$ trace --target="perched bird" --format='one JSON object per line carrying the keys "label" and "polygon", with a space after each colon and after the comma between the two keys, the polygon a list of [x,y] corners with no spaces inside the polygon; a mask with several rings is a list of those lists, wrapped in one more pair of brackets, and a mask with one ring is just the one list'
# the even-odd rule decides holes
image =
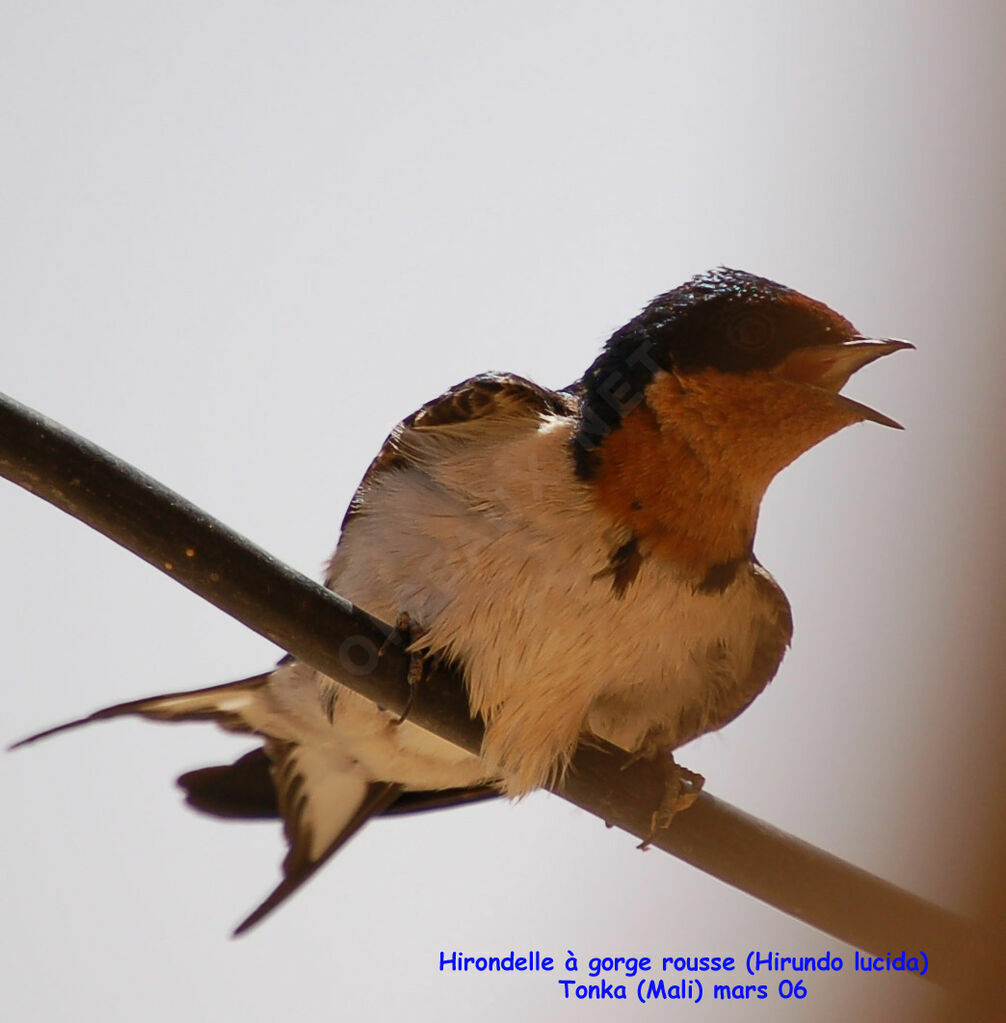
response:
{"label": "perched bird", "polygon": [[786,596],[752,553],[760,503],[771,478],[800,454],[844,427],[865,420],[896,427],[895,421],[839,393],[852,373],[909,343],[865,338],[829,307],[778,284],[742,271],[719,267],[660,296],[610,338],[580,381],[558,392],[511,374],[476,375],[404,418],[389,436],[354,495],[324,582],[354,603],[406,632],[415,658],[440,657],[457,667],[487,731],[478,757],[381,708],[290,656],[265,674],[219,686],[119,704],[24,741],[93,720],[131,714],[162,720],[214,720],[225,729],[255,733],[264,744],[233,764],[189,772],[180,779],[192,806],[220,816],[282,816],[289,845],[282,883],[238,929],[244,930],[294,891],[372,815],[390,810],[460,802],[495,792],[517,797],[559,779],[581,737],[591,734],[668,766],[668,798],[655,812],[655,828],[694,799],[702,779],[674,766],[671,750],[736,718],[774,677],[791,638],[792,620]]}

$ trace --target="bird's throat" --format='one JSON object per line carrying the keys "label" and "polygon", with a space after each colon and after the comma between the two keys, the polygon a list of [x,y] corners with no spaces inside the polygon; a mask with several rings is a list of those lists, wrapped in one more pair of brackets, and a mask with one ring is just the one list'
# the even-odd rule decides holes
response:
{"label": "bird's throat", "polygon": [[801,453],[853,420],[822,393],[760,373],[749,377],[711,372],[682,378],[661,371],[647,389],[644,400],[625,415],[600,446],[595,482],[597,503],[619,526],[631,529],[645,554],[672,562],[699,583],[715,568],[751,554],[761,500],[774,475]]}
{"label": "bird's throat", "polygon": [[602,446],[599,470],[595,478],[597,500],[604,511],[620,526],[629,528],[647,555],[670,561],[697,582],[707,577],[712,566],[732,561],[750,552],[757,520],[758,501],[744,500],[734,487],[707,466],[700,454],[680,433],[662,430],[650,407],[644,404],[628,415]]}

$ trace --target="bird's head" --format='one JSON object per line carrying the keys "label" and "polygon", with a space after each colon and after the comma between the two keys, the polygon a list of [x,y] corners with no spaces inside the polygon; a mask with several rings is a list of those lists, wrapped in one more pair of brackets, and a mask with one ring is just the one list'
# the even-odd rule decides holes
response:
{"label": "bird's head", "polygon": [[[573,446],[578,476],[597,485],[603,507],[641,536],[674,522],[729,509],[729,522],[716,523],[730,534],[729,549],[751,541],[761,497],[774,475],[804,451],[844,427],[865,420],[899,428],[894,420],[839,393],[854,372],[876,359],[913,345],[901,340],[864,338],[847,320],[823,304],[782,285],[739,270],[718,267],[658,297],[612,336],[578,385],[583,410]],[[676,508],[687,492],[697,504],[688,515]]]}

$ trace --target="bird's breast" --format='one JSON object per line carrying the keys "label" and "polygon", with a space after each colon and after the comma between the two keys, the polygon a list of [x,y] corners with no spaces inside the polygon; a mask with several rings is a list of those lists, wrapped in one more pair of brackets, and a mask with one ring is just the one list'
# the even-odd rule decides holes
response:
{"label": "bird's breast", "polygon": [[774,616],[747,567],[719,592],[703,592],[688,569],[667,558],[644,557],[630,583],[620,589],[611,576],[611,558],[624,539],[594,499],[590,487],[575,477],[569,455],[569,428],[561,423],[497,447],[488,459],[466,450],[463,469],[445,460],[388,475],[369,490],[366,510],[350,522],[332,564],[332,587],[371,612],[392,621],[404,609],[425,631],[421,645],[463,666],[474,708],[491,721],[516,700],[542,704],[541,722],[529,711],[527,729],[585,727],[630,750],[656,728],[673,746],[705,730],[748,677],[761,634]]}

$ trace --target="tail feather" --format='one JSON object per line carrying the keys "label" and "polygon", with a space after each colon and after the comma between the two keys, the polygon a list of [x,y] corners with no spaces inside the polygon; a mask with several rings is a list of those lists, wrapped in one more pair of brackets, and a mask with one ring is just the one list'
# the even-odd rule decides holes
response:
{"label": "tail feather", "polygon": [[273,891],[234,931],[235,936],[244,933],[292,895],[374,815],[380,813],[398,797],[402,788],[394,783],[370,781],[349,763],[340,765],[320,751],[297,744],[268,740],[265,749],[271,762],[271,774],[288,844],[288,851],[282,866],[283,878]]}
{"label": "tail feather", "polygon": [[404,790],[395,802],[382,811],[383,816],[396,816],[419,813],[469,804],[502,797],[502,792],[493,785],[478,785],[470,787],[423,791],[415,790]]}
{"label": "tail feather", "polygon": [[265,686],[272,672],[189,692],[170,693],[122,703],[103,708],[88,715],[33,734],[11,745],[9,749],[14,750],[59,733],[98,721],[132,715],[160,721],[183,721],[212,720],[225,730],[249,733],[257,731],[248,717],[255,691]]}
{"label": "tail feather", "polygon": [[[374,815],[408,813],[498,796],[498,791],[486,785],[429,792],[405,791],[400,784],[372,779],[339,744],[336,735],[322,731],[303,743],[295,719],[288,718],[291,680],[282,666],[280,670],[189,692],[172,693],[120,703],[26,737],[9,748],[14,749],[86,724],[129,715],[160,721],[212,721],[226,730],[260,735],[265,743],[228,765],[206,767],[186,772],[178,780],[189,806],[217,817],[245,819],[282,819],[288,850],[282,865],[282,880],[258,907],[236,928],[235,935],[245,932],[291,896]],[[314,685],[314,679],[306,675],[299,684]],[[277,691],[267,688],[272,680]]]}

